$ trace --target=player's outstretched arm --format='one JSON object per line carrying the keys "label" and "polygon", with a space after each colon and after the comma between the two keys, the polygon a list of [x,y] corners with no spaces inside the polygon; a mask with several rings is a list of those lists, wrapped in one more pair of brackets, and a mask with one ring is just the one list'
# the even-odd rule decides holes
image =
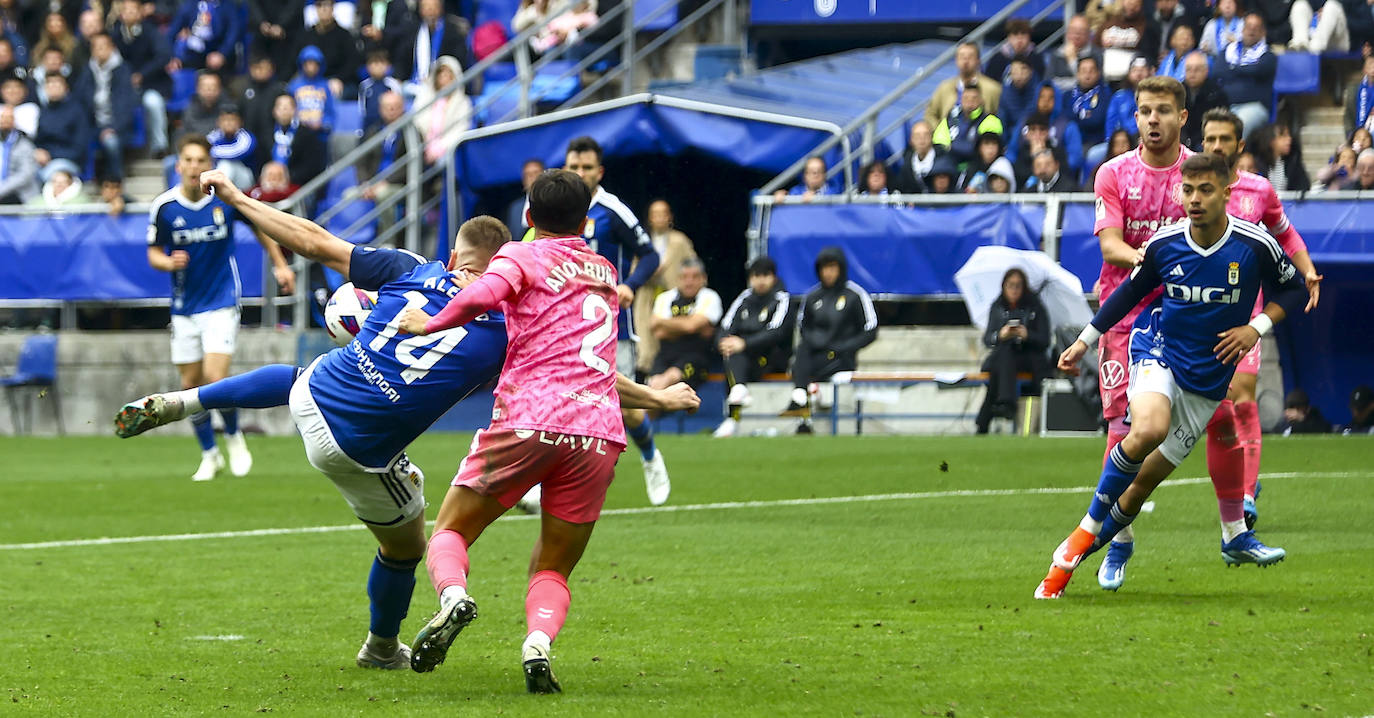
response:
{"label": "player's outstretched arm", "polygon": [[667,412],[684,410],[691,412],[700,406],[700,399],[690,386],[681,382],[661,390],[656,390],[638,383],[617,372],[615,388],[619,395],[622,408],[631,409],[643,409]]}
{"label": "player's outstretched arm", "polygon": [[278,244],[306,258],[320,262],[348,277],[353,245],[333,235],[313,222],[273,208],[246,195],[230,181],[225,173],[219,170],[211,170],[201,174],[202,190],[208,193],[212,191],[223,201],[236,209],[263,234]]}

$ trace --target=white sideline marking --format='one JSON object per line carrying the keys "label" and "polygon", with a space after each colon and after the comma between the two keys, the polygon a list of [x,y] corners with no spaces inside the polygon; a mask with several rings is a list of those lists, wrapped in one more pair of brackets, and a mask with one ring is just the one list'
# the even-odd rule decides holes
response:
{"label": "white sideline marking", "polygon": [[246,636],[235,634],[225,634],[223,635],[199,635],[186,637],[186,640],[213,641],[236,641],[243,640]]}
{"label": "white sideline marking", "polygon": [[[727,502],[613,509],[603,511],[602,516],[616,516],[737,509],[839,504],[908,500],[971,497],[990,497],[1092,493],[1095,486],[1049,487],[1033,488],[931,491],[775,500]],[[344,525],[258,529],[250,530],[100,538],[5,544],[0,544],[0,551],[6,551],[198,540],[329,533],[362,530],[364,526],[359,523]],[[1277,472],[1260,474],[1260,479],[1303,478],[1372,478],[1374,472]],[[1188,477],[1163,481],[1160,486],[1178,486],[1211,483],[1208,477]],[[535,520],[539,516],[527,515],[508,515],[501,520]]]}

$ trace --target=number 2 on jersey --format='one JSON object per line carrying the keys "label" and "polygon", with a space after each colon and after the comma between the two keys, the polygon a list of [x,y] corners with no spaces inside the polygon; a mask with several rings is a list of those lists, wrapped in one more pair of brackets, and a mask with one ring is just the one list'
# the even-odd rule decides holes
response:
{"label": "number 2 on jersey", "polygon": [[[401,377],[408,385],[423,379],[437,362],[457,345],[467,334],[467,330],[461,326],[423,336],[411,336],[398,343],[394,351],[396,359],[406,367],[401,373]],[[407,308],[423,309],[430,301],[423,293],[411,290],[404,293],[407,304],[368,345],[371,350],[380,352],[398,332],[400,318]],[[428,349],[418,356],[413,353],[422,348]]]}
{"label": "number 2 on jersey", "polygon": [[[589,293],[583,302],[582,313],[584,319],[600,323],[584,336],[579,355],[587,366],[603,374],[609,374],[612,370],[611,365],[603,358],[596,353],[596,348],[615,334],[614,320],[618,313],[601,296]],[[603,315],[598,318],[599,311]]]}

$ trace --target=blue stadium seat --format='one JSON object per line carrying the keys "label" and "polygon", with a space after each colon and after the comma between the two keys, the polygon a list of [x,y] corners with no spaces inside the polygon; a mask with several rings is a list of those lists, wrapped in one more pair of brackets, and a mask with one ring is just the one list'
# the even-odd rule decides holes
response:
{"label": "blue stadium seat", "polygon": [[60,404],[60,394],[57,387],[57,336],[53,334],[29,336],[22,344],[14,373],[0,378],[0,386],[4,386],[11,411],[14,430],[17,435],[23,431],[32,431],[33,406],[31,397],[26,397],[25,406],[26,423],[22,423],[14,392],[25,387],[40,390],[40,398],[51,398],[59,434],[66,434]]}
{"label": "blue stadium seat", "polygon": [[1278,56],[1277,68],[1274,83],[1275,92],[1279,95],[1298,94],[1311,94],[1317,92],[1320,86],[1320,56],[1299,52],[1290,52]]}
{"label": "blue stadium seat", "polygon": [[678,10],[676,6],[666,10],[647,23],[643,23],[643,19],[662,6],[667,5],[676,5],[676,0],[639,0],[634,6],[634,22],[641,31],[649,31],[656,32],[666,30],[673,26],[678,21]]}
{"label": "blue stadium seat", "polygon": [[735,45],[697,45],[694,61],[694,80],[700,81],[728,78],[732,74],[738,74],[741,66],[740,48]]}

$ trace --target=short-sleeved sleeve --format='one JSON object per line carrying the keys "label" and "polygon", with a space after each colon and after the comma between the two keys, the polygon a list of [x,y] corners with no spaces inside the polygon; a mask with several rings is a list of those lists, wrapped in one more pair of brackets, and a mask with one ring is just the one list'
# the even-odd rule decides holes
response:
{"label": "short-sleeved sleeve", "polygon": [[155,203],[151,208],[149,214],[149,222],[147,230],[147,244],[150,246],[169,246],[171,243],[170,233],[166,227],[159,222],[159,215],[164,204],[162,203]]}
{"label": "short-sleeved sleeve", "polygon": [[655,299],[652,310],[653,316],[664,319],[672,319],[672,310],[671,306],[672,302],[676,296],[676,290],[661,293]]}
{"label": "short-sleeved sleeve", "polygon": [[1093,229],[1094,234],[1100,233],[1104,229],[1109,228],[1124,229],[1124,215],[1117,183],[1114,167],[1104,167],[1097,174],[1094,187],[1095,201],[1095,219]]}
{"label": "short-sleeved sleeve", "polygon": [[399,249],[368,247],[355,247],[352,251],[349,268],[349,279],[358,288],[371,291],[376,291],[386,284],[400,278],[426,262],[424,258],[407,250]]}
{"label": "short-sleeved sleeve", "polygon": [[706,316],[712,325],[718,325],[723,315],[723,306],[718,293],[708,288],[703,288],[697,300],[694,313]]}
{"label": "short-sleeved sleeve", "polygon": [[532,264],[536,261],[530,244],[515,242],[507,242],[493,257],[484,273],[499,276],[509,284],[515,294],[519,294],[527,284],[527,273],[524,266]]}

